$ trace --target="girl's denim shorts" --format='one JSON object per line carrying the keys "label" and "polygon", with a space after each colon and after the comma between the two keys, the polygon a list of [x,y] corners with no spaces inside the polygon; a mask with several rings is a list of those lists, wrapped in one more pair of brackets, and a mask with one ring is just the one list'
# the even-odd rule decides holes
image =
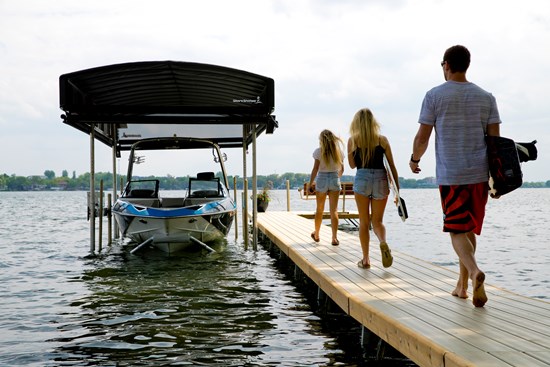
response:
{"label": "girl's denim shorts", "polygon": [[355,178],[353,188],[354,192],[368,197],[372,199],[385,199],[389,194],[389,184],[386,169],[358,169]]}
{"label": "girl's denim shorts", "polygon": [[340,180],[337,172],[320,172],[317,174],[315,188],[316,192],[326,193],[329,191],[340,191],[341,189]]}

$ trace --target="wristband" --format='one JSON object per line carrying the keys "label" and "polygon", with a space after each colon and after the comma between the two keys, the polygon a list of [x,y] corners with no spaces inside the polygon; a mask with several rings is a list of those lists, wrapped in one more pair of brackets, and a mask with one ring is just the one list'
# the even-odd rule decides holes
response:
{"label": "wristband", "polygon": [[416,160],[414,160],[413,155],[412,153],[411,156],[410,161],[417,164],[418,163],[420,162],[420,159]]}

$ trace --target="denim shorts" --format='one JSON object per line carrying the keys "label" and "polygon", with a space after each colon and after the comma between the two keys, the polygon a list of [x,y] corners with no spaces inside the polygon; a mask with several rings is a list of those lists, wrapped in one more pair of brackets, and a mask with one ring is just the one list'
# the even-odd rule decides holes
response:
{"label": "denim shorts", "polygon": [[340,180],[337,172],[319,172],[316,178],[315,188],[316,192],[326,193],[329,191],[340,191],[341,189]]}
{"label": "denim shorts", "polygon": [[353,188],[354,192],[368,197],[372,199],[385,199],[389,194],[389,186],[387,174],[385,169],[358,169],[355,178]]}

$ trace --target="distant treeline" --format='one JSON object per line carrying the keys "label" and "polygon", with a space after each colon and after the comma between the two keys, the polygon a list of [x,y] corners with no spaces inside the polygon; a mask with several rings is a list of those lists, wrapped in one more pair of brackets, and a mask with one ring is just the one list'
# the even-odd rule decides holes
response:
{"label": "distant treeline", "polygon": [[[90,186],[90,174],[86,173],[78,176],[74,172],[70,178],[67,171],[63,171],[61,176],[57,178],[53,171],[47,170],[43,176],[21,176],[0,174],[0,191],[41,191],[50,190],[73,191],[88,191]],[[304,183],[309,182],[309,173],[285,173],[281,174],[261,175],[257,177],[257,185],[259,189],[265,188],[274,189],[285,189],[287,180],[291,189],[303,188]],[[161,177],[149,176],[140,178],[159,179],[162,190],[186,190],[190,176],[182,177],[167,176]],[[401,188],[436,188],[435,178],[431,177],[420,179],[407,179],[399,177]],[[111,173],[100,172],[95,174],[95,181],[96,189],[99,190],[101,180],[103,180],[103,187],[107,190],[113,187],[113,177]],[[550,188],[550,181],[545,182],[524,182],[523,188]],[[243,189],[244,185],[242,177],[236,176],[237,189]],[[125,175],[118,175],[117,180],[119,188],[125,180]],[[343,175],[341,181],[353,181],[353,176]],[[234,176],[228,176],[230,189],[233,189]],[[248,178],[249,189],[252,187],[252,179]],[[221,177],[221,171],[216,174]]]}

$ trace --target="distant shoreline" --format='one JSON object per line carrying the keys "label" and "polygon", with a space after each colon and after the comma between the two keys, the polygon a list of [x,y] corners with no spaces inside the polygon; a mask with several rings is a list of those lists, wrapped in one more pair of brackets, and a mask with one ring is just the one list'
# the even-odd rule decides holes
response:
{"label": "distant shoreline", "polygon": [[[70,178],[67,171],[63,171],[62,176],[57,178],[53,171],[46,170],[42,176],[21,176],[0,174],[0,192],[5,191],[89,191],[90,183],[90,173],[85,173],[78,176],[74,172]],[[256,180],[258,188],[283,189],[288,185],[294,189],[302,188],[310,180],[310,173],[285,173],[283,174],[258,175]],[[147,179],[158,179],[160,186],[163,190],[183,190],[187,189],[190,176],[181,177],[165,176],[148,176]],[[429,177],[418,179],[411,179],[399,177],[399,181],[401,189],[412,189],[439,188],[434,177]],[[96,172],[95,177],[96,190],[99,190],[100,182],[103,182],[103,188],[114,187],[112,172]],[[543,182],[524,182],[521,188],[550,188],[550,180]],[[243,177],[228,175],[229,188],[232,189],[235,181],[238,190],[243,188]],[[342,175],[341,182],[352,182],[355,177],[350,175]],[[119,174],[116,179],[118,187],[125,181],[126,177]],[[251,188],[252,180],[249,176],[248,184]],[[221,177],[221,173],[216,174]]]}

